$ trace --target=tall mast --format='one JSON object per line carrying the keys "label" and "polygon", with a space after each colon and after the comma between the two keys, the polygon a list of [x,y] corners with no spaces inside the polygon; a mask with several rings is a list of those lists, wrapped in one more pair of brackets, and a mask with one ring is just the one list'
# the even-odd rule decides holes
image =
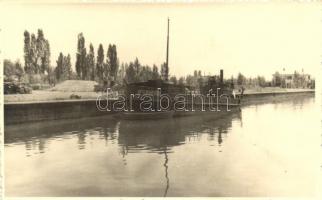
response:
{"label": "tall mast", "polygon": [[167,36],[167,45],[166,60],[166,69],[165,76],[165,80],[168,80],[169,72],[169,21],[170,21],[168,17]]}

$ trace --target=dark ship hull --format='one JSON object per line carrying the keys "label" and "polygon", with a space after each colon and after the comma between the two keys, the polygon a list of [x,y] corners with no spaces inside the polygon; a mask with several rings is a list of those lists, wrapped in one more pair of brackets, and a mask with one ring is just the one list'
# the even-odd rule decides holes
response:
{"label": "dark ship hull", "polygon": [[[125,92],[128,102],[131,107],[128,111],[120,113],[119,117],[123,119],[155,119],[166,118],[204,114],[219,115],[225,113],[236,112],[240,111],[241,95],[234,95],[232,89],[229,85],[221,83],[220,85],[212,84],[206,84],[200,91],[203,93],[196,94],[187,86],[174,84],[161,80],[150,80],[145,82],[140,82],[127,84]],[[142,109],[142,96],[149,96],[151,99],[149,110]],[[181,102],[177,98],[181,96]],[[179,105],[180,110],[175,106]],[[162,101],[165,97],[166,101]],[[182,99],[184,95],[184,101]]]}

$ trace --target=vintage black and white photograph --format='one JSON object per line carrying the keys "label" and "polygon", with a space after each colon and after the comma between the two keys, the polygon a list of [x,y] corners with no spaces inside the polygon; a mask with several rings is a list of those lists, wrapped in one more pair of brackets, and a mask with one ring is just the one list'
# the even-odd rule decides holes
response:
{"label": "vintage black and white photograph", "polygon": [[0,35],[3,117],[1,130],[3,134],[2,163],[2,190],[4,198],[45,197],[223,197],[318,198],[321,193],[321,113],[319,83],[321,79],[322,43],[322,4],[318,1],[207,1],[147,2],[75,1],[5,1],[0,1]]}

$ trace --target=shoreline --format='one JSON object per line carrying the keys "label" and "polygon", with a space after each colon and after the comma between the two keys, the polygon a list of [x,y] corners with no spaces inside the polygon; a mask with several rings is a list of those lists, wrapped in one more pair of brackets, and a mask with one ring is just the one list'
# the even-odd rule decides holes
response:
{"label": "shoreline", "polygon": [[[63,92],[53,91],[37,90],[30,94],[16,94],[4,95],[4,105],[15,104],[26,104],[49,103],[72,102],[92,101],[95,100],[100,96],[106,93],[98,92]],[[274,95],[282,94],[305,93],[315,93],[315,89],[287,89],[282,88],[275,90],[265,91],[265,89],[261,90],[246,89],[244,93],[244,97],[251,96]],[[78,95],[82,98],[78,99],[71,99],[69,95]],[[115,98],[108,98],[112,100],[118,100]],[[241,94],[238,91],[237,95]]]}
{"label": "shoreline", "polygon": [[[51,120],[66,119],[78,119],[87,117],[104,116],[112,115],[118,113],[113,111],[109,112],[103,112],[98,110],[96,106],[96,99],[72,99],[60,100],[38,101],[12,102],[4,102],[4,124],[7,125],[23,123],[28,123]],[[273,101],[277,98],[289,97],[289,95],[311,95],[315,93],[315,90],[301,90],[297,89],[292,91],[265,92],[261,92],[245,93],[242,102],[241,106],[246,105],[255,104],[262,101]],[[112,104],[115,100],[108,101]]]}
{"label": "shoreline", "polygon": [[269,94],[281,94],[298,93],[315,93],[315,89],[285,89],[283,90],[267,91],[249,91],[245,90],[244,96],[256,95]]}

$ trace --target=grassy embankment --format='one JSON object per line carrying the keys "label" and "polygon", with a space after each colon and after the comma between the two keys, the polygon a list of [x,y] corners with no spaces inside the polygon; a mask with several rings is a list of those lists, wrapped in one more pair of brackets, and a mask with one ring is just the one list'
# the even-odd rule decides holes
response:
{"label": "grassy embankment", "polygon": [[80,97],[82,99],[96,99],[98,95],[102,94],[100,93],[94,92],[94,87],[97,83],[94,81],[87,81],[69,80],[56,85],[55,87],[49,89],[43,90],[36,90],[32,91],[32,94],[16,94],[4,95],[4,101],[5,103],[12,102],[31,102],[48,101],[71,100],[71,95],[76,95]]}

